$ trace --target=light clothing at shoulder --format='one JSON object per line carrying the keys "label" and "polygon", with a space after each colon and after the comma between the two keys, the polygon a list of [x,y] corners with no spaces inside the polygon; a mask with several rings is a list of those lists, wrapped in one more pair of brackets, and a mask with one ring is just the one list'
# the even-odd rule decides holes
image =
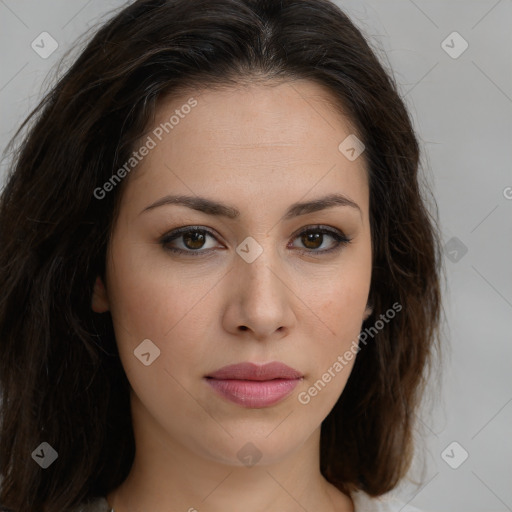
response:
{"label": "light clothing at shoulder", "polygon": [[386,494],[376,498],[370,496],[362,491],[357,491],[351,495],[354,504],[355,512],[421,512],[420,510],[410,505],[408,505],[401,501],[391,494]]}
{"label": "light clothing at shoulder", "polygon": [[[389,494],[381,496],[377,498],[372,498],[361,490],[352,494],[352,498],[354,503],[355,512],[421,512],[420,510],[404,503]],[[82,504],[70,512],[114,512],[109,506],[105,497],[100,497],[90,501],[86,504]]]}
{"label": "light clothing at shoulder", "polygon": [[70,512],[113,512],[109,505],[105,497],[97,497],[89,500],[85,502],[70,510]]}

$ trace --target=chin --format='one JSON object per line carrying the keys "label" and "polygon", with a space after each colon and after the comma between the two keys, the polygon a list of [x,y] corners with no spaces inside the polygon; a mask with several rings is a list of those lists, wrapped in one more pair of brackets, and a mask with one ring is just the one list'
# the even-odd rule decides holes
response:
{"label": "chin", "polygon": [[[205,446],[201,447],[200,443],[196,444],[205,458],[224,465],[242,467],[265,466],[280,463],[304,445],[308,438],[307,432],[302,434],[296,430],[280,429],[278,420],[271,429],[266,429],[264,433],[253,428],[240,429],[236,436],[223,435],[221,439],[212,440]],[[204,437],[201,441],[204,445]]]}

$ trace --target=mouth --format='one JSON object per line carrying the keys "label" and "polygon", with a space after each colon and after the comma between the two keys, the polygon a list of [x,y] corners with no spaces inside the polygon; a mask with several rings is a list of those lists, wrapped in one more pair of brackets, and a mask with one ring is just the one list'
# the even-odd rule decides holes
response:
{"label": "mouth", "polygon": [[274,362],[262,365],[246,362],[238,364],[226,366],[206,376],[206,382],[222,397],[236,404],[249,408],[260,408],[272,406],[286,398],[304,377],[300,372],[282,363]]}

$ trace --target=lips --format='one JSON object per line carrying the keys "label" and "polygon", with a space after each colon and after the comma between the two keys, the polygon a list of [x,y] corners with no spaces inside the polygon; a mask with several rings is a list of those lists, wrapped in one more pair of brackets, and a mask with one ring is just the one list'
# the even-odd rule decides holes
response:
{"label": "lips", "polygon": [[264,381],[276,379],[297,379],[303,376],[300,372],[282,363],[277,362],[273,362],[262,365],[258,365],[250,362],[247,362],[238,364],[226,366],[208,375],[207,377],[217,379],[249,380],[254,381]]}
{"label": "lips", "polygon": [[273,362],[262,365],[246,362],[238,364],[226,366],[206,376],[207,383],[219,394],[224,398],[239,405],[251,408],[269,407],[281,401],[288,396],[304,376],[298,371],[280,362]]}

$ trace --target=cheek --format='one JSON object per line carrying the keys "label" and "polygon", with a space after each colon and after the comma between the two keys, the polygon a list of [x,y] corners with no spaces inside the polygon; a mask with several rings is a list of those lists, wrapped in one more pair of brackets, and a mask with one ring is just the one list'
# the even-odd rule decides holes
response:
{"label": "cheek", "polygon": [[359,332],[362,322],[365,308],[367,303],[371,277],[371,262],[366,263],[364,258],[358,261],[355,259],[347,262],[337,274],[328,279],[323,280],[321,289],[312,294],[309,299],[319,317],[325,324],[324,328],[333,338],[339,342]]}
{"label": "cheek", "polygon": [[[355,362],[358,351],[358,339],[362,323],[361,316],[366,304],[366,296],[357,288],[346,288],[341,290],[333,290],[331,298],[325,301],[319,310],[323,325],[321,330],[318,326],[319,321],[310,326],[310,343],[307,349],[310,363],[309,367],[310,371],[302,386],[298,391],[297,400],[313,418],[325,418],[337,402],[345,387]],[[318,335],[321,331],[326,335]]]}
{"label": "cheek", "polygon": [[[190,361],[192,366],[203,359],[209,348],[207,334],[219,328],[219,317],[222,313],[222,290],[231,290],[230,275],[220,279],[224,272],[214,272],[210,265],[196,263],[181,266],[171,265],[164,256],[155,258],[154,247],[124,242],[128,237],[119,236],[113,243],[107,274],[107,289],[120,355],[128,374],[132,367],[140,364],[134,356],[134,350],[146,339],[151,340],[161,351],[160,363],[174,373],[183,368],[182,362]],[[367,299],[371,273],[370,252],[357,250],[347,254],[342,263],[334,266],[318,266],[307,272],[302,271],[289,274],[291,288],[298,291],[298,298],[291,294],[289,306],[293,308],[297,331],[290,338],[302,345],[292,348],[310,353],[315,376],[319,377],[357,340]],[[337,377],[335,387],[342,381]]]}
{"label": "cheek", "polygon": [[[215,316],[211,308],[215,306],[208,294],[220,277],[211,273],[198,276],[195,264],[180,270],[167,264],[167,260],[148,256],[146,246],[120,243],[114,243],[107,274],[107,289],[119,353],[126,373],[134,388],[141,386],[154,386],[159,389],[169,388],[169,373],[179,375],[183,368],[196,369],[198,361],[204,358],[205,348],[202,343],[205,338],[204,333],[211,330],[211,319]],[[134,354],[144,340],[150,340],[157,348],[149,345],[159,356],[151,366],[151,372],[145,372],[145,368]],[[140,374],[152,376],[149,382],[140,382]]]}
{"label": "cheek", "polygon": [[120,244],[112,254],[109,276],[107,282],[110,307],[114,321],[122,325],[126,331],[137,337],[162,339],[183,320],[187,314],[198,304],[208,288],[209,279],[193,279],[193,269],[178,270],[167,264],[165,258],[151,257],[144,246],[124,247]]}
{"label": "cheek", "polygon": [[358,351],[358,341],[368,297],[371,275],[371,262],[366,254],[363,258],[348,261],[336,278],[324,283],[323,292],[310,297],[313,310],[316,314],[309,327],[310,337],[314,342],[309,347],[313,362],[311,374],[308,380],[305,400],[318,396],[315,400],[317,406],[323,403],[325,408],[332,407],[342,391],[353,367]]}
{"label": "cheek", "polygon": [[[343,362],[343,373],[349,373],[353,364],[358,343],[358,339],[362,324],[362,316],[366,303],[366,297],[359,288],[348,288],[340,290],[333,290],[331,297],[320,304],[318,309],[319,313],[315,324],[310,325],[311,338],[314,341],[309,348],[314,358],[314,378],[318,379],[330,368],[348,351],[352,351]],[[342,378],[336,377],[336,381],[338,385],[342,384]]]}

